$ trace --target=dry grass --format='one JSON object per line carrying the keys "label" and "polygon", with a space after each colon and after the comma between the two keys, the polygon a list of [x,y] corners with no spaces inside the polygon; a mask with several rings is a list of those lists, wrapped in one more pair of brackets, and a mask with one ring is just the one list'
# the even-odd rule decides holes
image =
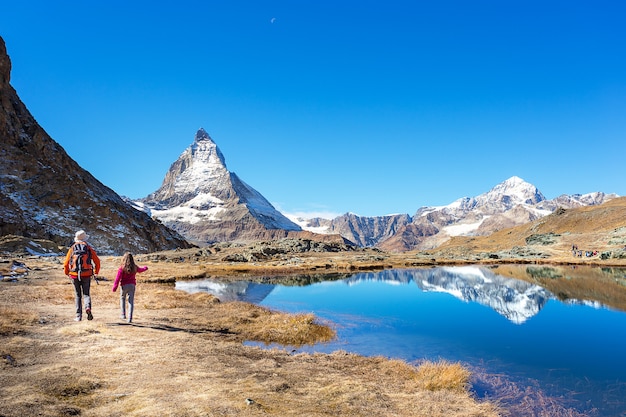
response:
{"label": "dry grass", "polygon": [[[243,340],[253,340],[297,346],[331,339],[334,335],[332,328],[316,321],[312,314],[290,315],[245,303],[222,303],[208,294],[188,294],[175,290],[171,284],[148,283],[176,276],[173,263],[150,263],[150,270],[140,276],[136,297],[135,322],[130,325],[118,320],[118,293],[110,292],[118,258],[104,258],[101,276],[107,279],[91,286],[95,320],[73,323],[73,289],[54,260],[40,261],[27,278],[14,283],[0,283],[1,352],[4,363],[0,362],[0,414],[4,416],[172,416],[388,416],[497,416],[499,411],[493,404],[477,402],[467,391],[468,371],[457,364],[425,363],[417,367],[380,357],[371,358],[340,352],[329,354],[291,354],[289,349],[264,349],[242,345]],[[202,273],[202,265],[184,268],[184,273]]]}
{"label": "dry grass", "polygon": [[424,388],[431,391],[437,391],[443,389],[451,389],[459,392],[463,392],[467,390],[469,385],[469,380],[471,375],[469,371],[459,363],[450,363],[446,361],[440,361],[438,362],[426,362],[420,365],[416,376]]}
{"label": "dry grass", "polygon": [[0,335],[5,336],[13,334],[18,334],[27,331],[29,327],[37,324],[39,317],[38,315],[28,311],[24,308],[0,306]]}

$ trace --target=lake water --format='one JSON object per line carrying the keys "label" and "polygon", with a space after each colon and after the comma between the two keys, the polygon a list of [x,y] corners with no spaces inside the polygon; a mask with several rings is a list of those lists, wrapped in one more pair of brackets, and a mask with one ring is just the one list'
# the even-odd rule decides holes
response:
{"label": "lake water", "polygon": [[[329,322],[337,331],[337,339],[332,342],[297,349],[306,352],[330,352],[340,349],[365,355],[381,355],[418,363],[421,359],[459,361],[474,371],[473,389],[480,398],[499,399],[515,416],[535,415],[548,411],[550,415],[626,416],[626,313],[621,310],[621,300],[626,300],[626,271],[617,269],[578,268],[574,271],[563,268],[512,266],[492,268],[468,266],[356,273],[343,279],[324,280],[317,277],[311,285],[284,285],[253,282],[225,282],[213,280],[177,282],[177,288],[188,292],[205,291],[217,295],[222,301],[244,300],[282,311],[313,313],[323,321]],[[567,297],[572,293],[580,294],[578,298]],[[608,288],[607,295],[597,288]],[[522,280],[510,276],[527,278]]]}

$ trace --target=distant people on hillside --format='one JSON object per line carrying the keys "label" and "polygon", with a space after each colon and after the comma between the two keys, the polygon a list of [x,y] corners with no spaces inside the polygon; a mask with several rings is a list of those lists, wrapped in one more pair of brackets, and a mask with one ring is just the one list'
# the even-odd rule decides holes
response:
{"label": "distant people on hillside", "polygon": [[[118,270],[113,286],[112,291],[115,292],[119,286],[121,286],[120,297],[120,304],[121,312],[120,319],[125,320],[129,323],[132,323],[134,310],[134,300],[136,284],[136,274],[148,270],[147,266],[140,267],[136,265],[133,255],[127,251],[122,258],[121,265]],[[128,309],[127,311],[126,304],[128,301]]]}
{"label": "distant people on hillside", "polygon": [[577,245],[573,245],[572,249],[572,253],[574,257],[583,257],[583,253],[585,257],[590,257],[597,256],[599,252],[596,250],[589,250],[585,251],[581,250],[578,249]]}
{"label": "distant people on hillside", "polygon": [[89,237],[84,230],[80,230],[75,233],[74,242],[68,251],[64,263],[64,272],[70,279],[73,284],[75,297],[75,321],[82,321],[83,306],[88,320],[93,320],[92,309],[92,303],[90,295],[90,287],[91,277],[99,273],[100,267],[100,261],[94,249],[87,242]]}

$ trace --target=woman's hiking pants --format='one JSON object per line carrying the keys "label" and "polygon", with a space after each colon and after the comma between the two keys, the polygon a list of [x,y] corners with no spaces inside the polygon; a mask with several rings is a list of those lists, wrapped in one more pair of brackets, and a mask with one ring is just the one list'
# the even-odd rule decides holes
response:
{"label": "woman's hiking pants", "polygon": [[80,279],[76,278],[70,278],[74,286],[75,297],[76,317],[78,318],[82,318],[83,302],[85,310],[91,310],[90,283],[92,277],[81,277]]}

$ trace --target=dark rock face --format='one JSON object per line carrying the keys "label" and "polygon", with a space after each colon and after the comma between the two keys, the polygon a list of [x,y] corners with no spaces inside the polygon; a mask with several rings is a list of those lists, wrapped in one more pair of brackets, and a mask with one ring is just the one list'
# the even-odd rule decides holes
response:
{"label": "dark rock face", "polygon": [[0,85],[8,84],[10,80],[11,62],[6,50],[6,47],[3,39],[0,36]]}
{"label": "dark rock face", "polygon": [[381,242],[392,237],[400,230],[409,224],[411,220],[410,216],[405,214],[371,217],[359,216],[349,213],[331,220],[330,231],[341,234],[349,240],[356,243],[360,246],[369,247],[375,246]]}
{"label": "dark rock face", "polygon": [[13,87],[9,84],[11,65],[4,42],[0,37],[0,158],[3,162],[0,166],[0,235],[18,235],[26,237],[50,240],[60,245],[70,244],[76,231],[83,228],[91,237],[90,241],[101,254],[118,254],[128,250],[136,253],[190,247],[189,243],[180,235],[155,221],[145,214],[133,208],[112,190],[101,183],[72,159],[58,143],[54,141],[36,121],[21,101]]}

